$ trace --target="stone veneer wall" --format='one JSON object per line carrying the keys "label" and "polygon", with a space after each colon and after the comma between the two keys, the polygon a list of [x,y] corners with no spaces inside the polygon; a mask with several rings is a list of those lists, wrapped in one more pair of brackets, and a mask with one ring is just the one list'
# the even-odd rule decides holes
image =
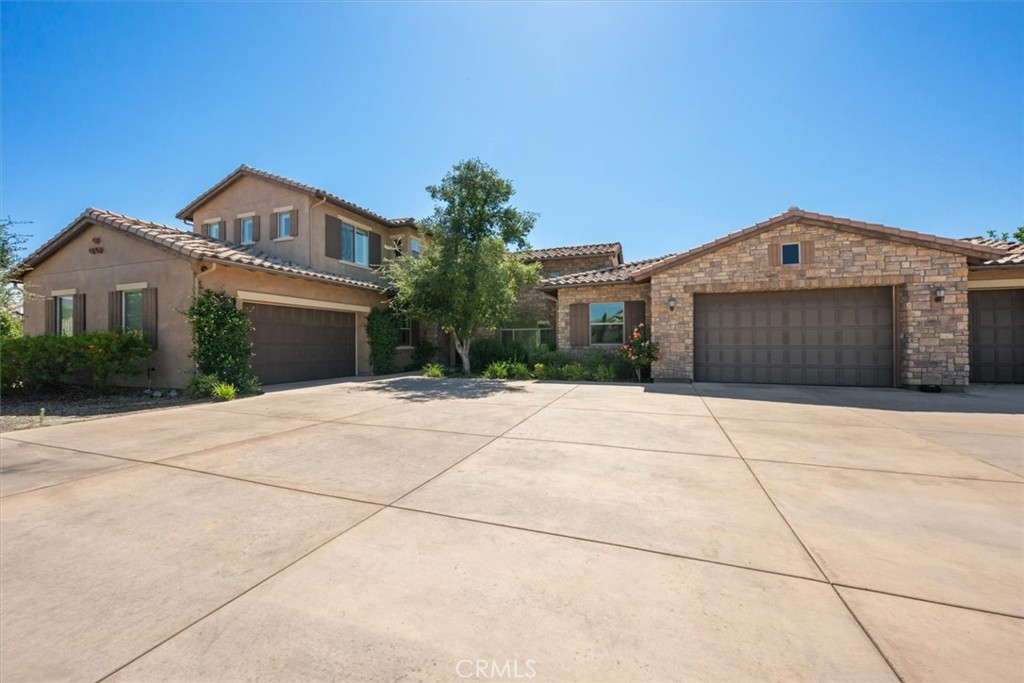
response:
{"label": "stone veneer wall", "polygon": [[[570,305],[576,303],[593,303],[635,301],[641,300],[645,301],[645,324],[650,331],[652,322],[652,311],[649,283],[630,284],[613,284],[598,286],[569,287],[558,290],[558,299],[556,336],[558,349],[570,351]],[[609,347],[603,346],[583,347],[600,349]],[[617,349],[617,344],[611,347]]]}
{"label": "stone veneer wall", "polygon": [[[687,381],[693,378],[693,294],[873,286],[897,286],[898,374],[903,385],[937,384],[964,387],[969,381],[967,264],[964,256],[848,232],[793,223],[759,234],[657,274],[651,277],[651,299],[652,337],[661,343],[663,359],[653,367],[654,379]],[[769,246],[781,242],[813,241],[813,262],[797,265],[769,266]],[[934,302],[933,291],[940,283],[946,291],[944,302]],[[678,302],[674,312],[669,310],[666,302],[673,293]],[[563,317],[568,325],[568,306]],[[560,304],[560,339],[562,313]]]}

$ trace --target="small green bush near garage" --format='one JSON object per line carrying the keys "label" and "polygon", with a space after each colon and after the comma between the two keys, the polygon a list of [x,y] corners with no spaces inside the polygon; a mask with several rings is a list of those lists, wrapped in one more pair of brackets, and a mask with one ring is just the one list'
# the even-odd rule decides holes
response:
{"label": "small green bush near garage", "polygon": [[424,372],[423,377],[428,378],[440,379],[446,377],[446,370],[444,366],[438,363],[429,363],[424,368]]}
{"label": "small green bush near garage", "polygon": [[488,366],[481,375],[485,378],[490,379],[515,380],[525,380],[531,378],[530,370],[525,363],[514,361],[495,361]]}

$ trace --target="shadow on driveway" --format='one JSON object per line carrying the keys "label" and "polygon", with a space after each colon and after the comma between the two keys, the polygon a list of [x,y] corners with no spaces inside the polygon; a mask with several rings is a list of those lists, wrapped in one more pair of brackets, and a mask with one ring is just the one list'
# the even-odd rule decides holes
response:
{"label": "shadow on driveway", "polygon": [[420,377],[404,377],[385,381],[364,384],[355,391],[371,394],[375,393],[393,398],[415,402],[423,402],[441,399],[478,399],[503,394],[516,394],[526,392],[524,385],[496,380],[456,378],[438,379],[431,379]]}

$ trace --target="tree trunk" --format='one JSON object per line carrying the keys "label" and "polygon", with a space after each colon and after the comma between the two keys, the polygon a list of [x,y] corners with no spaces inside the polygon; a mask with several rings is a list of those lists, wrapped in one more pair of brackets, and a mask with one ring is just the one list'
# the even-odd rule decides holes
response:
{"label": "tree trunk", "polygon": [[461,358],[462,360],[462,368],[465,375],[471,376],[470,356],[469,357],[470,340],[461,341],[458,337],[454,338],[456,350]]}

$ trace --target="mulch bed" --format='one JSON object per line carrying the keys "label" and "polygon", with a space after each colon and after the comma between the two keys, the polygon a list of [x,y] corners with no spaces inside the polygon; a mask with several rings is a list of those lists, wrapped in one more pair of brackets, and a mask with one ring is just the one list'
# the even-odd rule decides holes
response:
{"label": "mulch bed", "polygon": [[174,397],[168,396],[166,391],[158,398],[144,395],[141,389],[110,389],[103,392],[80,388],[71,388],[58,392],[23,394],[15,391],[5,392],[0,398],[0,432],[4,432],[99,418],[124,413],[198,403],[204,400],[191,398],[180,392]]}

